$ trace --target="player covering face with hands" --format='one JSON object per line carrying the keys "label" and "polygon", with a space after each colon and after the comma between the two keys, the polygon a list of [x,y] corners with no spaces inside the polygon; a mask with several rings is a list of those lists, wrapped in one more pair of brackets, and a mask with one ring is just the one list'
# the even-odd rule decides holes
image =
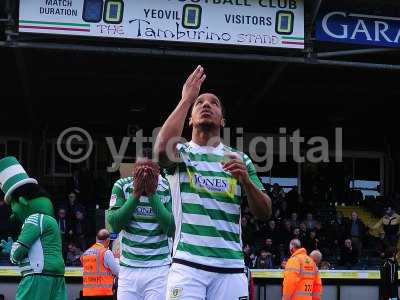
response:
{"label": "player covering face with hands", "polygon": [[134,192],[135,196],[139,198],[142,195],[146,196],[150,196],[154,194],[157,188],[160,173],[160,169],[158,165],[154,162],[146,158],[141,158],[136,161],[133,172],[133,178],[135,183],[135,188]]}
{"label": "player covering face with hands", "polygon": [[146,158],[139,158],[136,162],[131,177],[121,178],[114,184],[110,202],[110,209],[107,218],[114,232],[119,232],[121,239],[121,250],[118,295],[119,300],[133,299],[158,300],[165,299],[165,291],[167,276],[171,259],[168,237],[174,234],[175,227],[171,210],[171,200],[168,182],[160,176],[160,170],[157,164]]}

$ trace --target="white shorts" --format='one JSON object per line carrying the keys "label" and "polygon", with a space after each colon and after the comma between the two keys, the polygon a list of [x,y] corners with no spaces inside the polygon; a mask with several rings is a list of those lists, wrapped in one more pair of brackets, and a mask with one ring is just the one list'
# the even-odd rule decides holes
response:
{"label": "white shorts", "polygon": [[169,265],[159,267],[141,268],[133,268],[120,266],[117,297],[118,300],[164,300],[165,298],[167,277],[168,275]]}
{"label": "white shorts", "polygon": [[248,300],[248,282],[245,273],[226,274],[216,273],[206,271],[175,263],[170,268],[168,276],[166,300]]}

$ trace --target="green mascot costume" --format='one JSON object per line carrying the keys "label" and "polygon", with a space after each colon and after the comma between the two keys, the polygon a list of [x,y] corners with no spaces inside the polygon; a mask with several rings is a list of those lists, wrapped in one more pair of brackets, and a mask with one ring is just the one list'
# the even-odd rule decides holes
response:
{"label": "green mascot costume", "polygon": [[22,279],[18,287],[16,295],[17,300],[67,300],[64,275],[65,271],[64,261],[62,255],[62,247],[61,238],[57,222],[54,218],[54,210],[50,199],[46,192],[40,187],[35,179],[29,177],[15,157],[7,157],[0,160],[0,187],[5,195],[5,202],[11,206],[13,216],[22,222],[22,229],[17,241],[12,244],[10,255],[12,263],[17,264],[20,268]]}

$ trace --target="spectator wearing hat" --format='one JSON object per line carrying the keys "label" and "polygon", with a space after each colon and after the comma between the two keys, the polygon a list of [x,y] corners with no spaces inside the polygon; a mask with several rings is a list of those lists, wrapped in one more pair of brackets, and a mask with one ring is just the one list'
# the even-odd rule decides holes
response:
{"label": "spectator wearing hat", "polygon": [[393,207],[387,207],[385,210],[385,214],[375,225],[370,228],[373,230],[381,230],[384,232],[383,239],[384,243],[388,248],[388,246],[392,247],[396,246],[398,239],[400,223],[400,215],[397,214],[392,208]]}

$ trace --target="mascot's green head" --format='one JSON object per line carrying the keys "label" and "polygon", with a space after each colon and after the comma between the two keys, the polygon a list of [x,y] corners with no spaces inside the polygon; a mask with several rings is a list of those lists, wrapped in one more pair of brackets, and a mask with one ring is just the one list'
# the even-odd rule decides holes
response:
{"label": "mascot's green head", "polygon": [[4,198],[7,204],[11,205],[13,216],[22,221],[30,215],[36,213],[40,213],[52,216],[54,216],[54,210],[50,199],[46,192],[40,187],[35,179],[29,177],[26,172],[15,157],[7,157],[0,160],[0,187],[6,196]]}

